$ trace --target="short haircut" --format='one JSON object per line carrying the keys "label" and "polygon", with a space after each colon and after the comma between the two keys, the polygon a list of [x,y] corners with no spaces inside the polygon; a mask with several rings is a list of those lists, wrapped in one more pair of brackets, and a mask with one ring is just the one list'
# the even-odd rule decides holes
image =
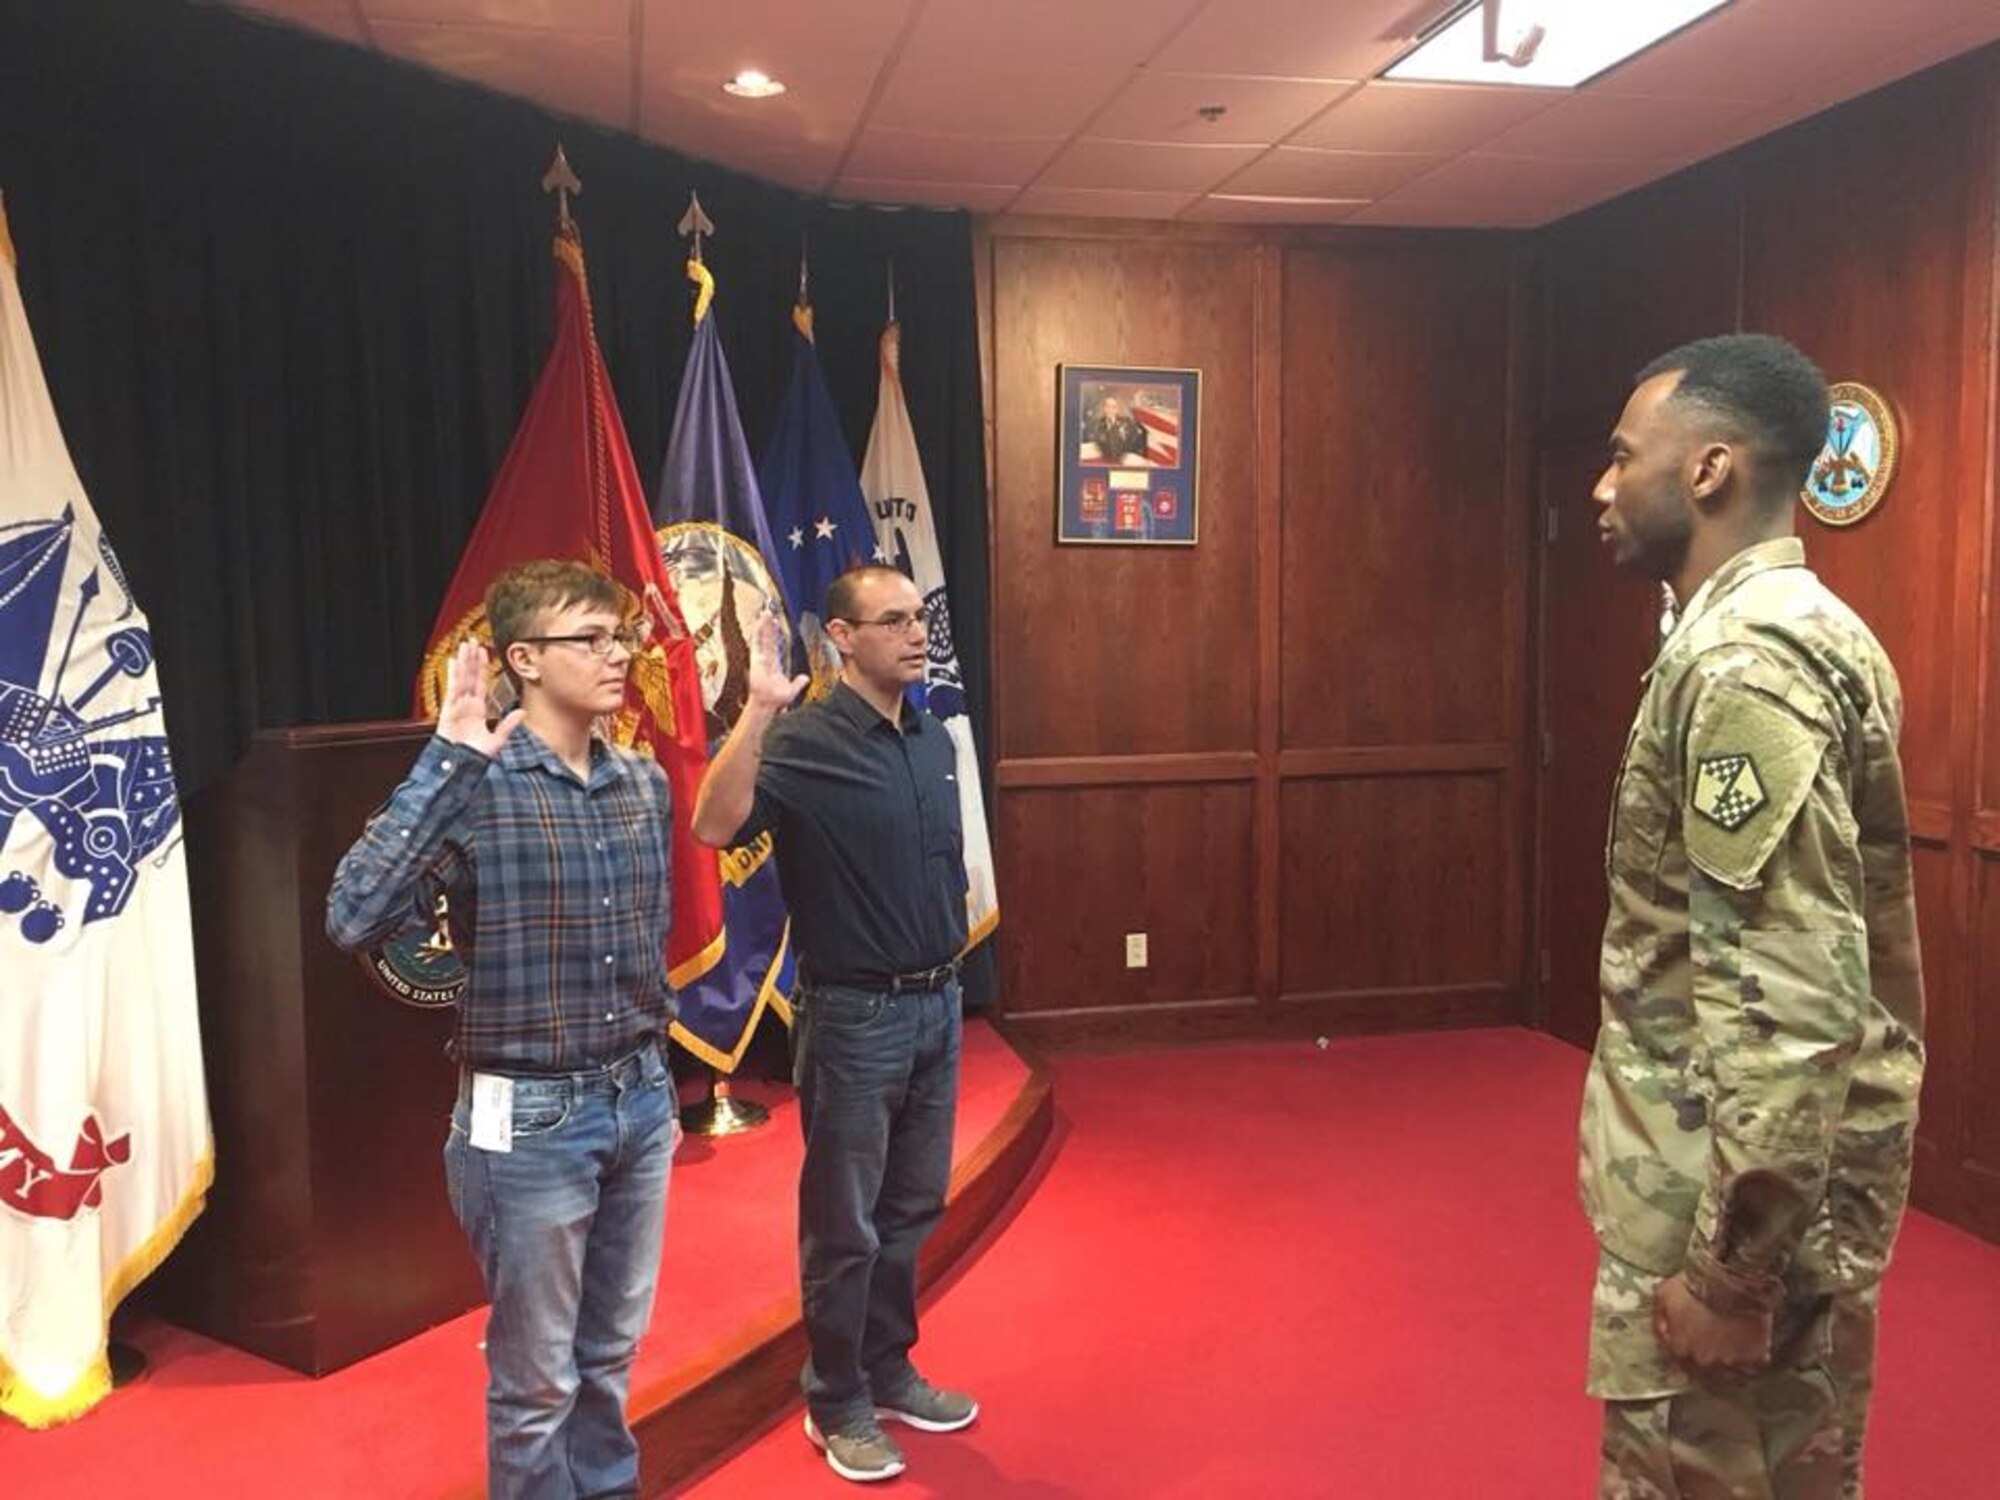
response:
{"label": "short haircut", "polygon": [[1827,439],[1829,404],[1825,379],[1817,366],[1789,341],[1767,334],[1730,334],[1690,342],[1659,356],[1637,373],[1636,384],[1676,370],[1682,375],[1671,401],[1694,406],[1718,420],[1728,435],[1750,447],[1756,454],[1768,501],[1795,494]]}
{"label": "short haircut", "polygon": [[853,567],[838,575],[829,586],[824,597],[822,621],[852,620],[859,585],[869,578],[879,576],[902,578],[908,577],[895,567],[884,564],[870,563]]}
{"label": "short haircut", "polygon": [[498,575],[487,588],[484,607],[496,655],[518,693],[520,685],[506,659],[508,647],[535,632],[538,617],[545,611],[557,611],[584,604],[623,614],[625,607],[625,593],[615,581],[583,561],[543,559],[517,564]]}

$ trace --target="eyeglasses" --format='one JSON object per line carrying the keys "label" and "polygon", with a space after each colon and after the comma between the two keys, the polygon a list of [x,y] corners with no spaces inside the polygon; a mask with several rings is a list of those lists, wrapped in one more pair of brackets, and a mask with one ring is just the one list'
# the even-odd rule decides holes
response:
{"label": "eyeglasses", "polygon": [[602,658],[609,657],[614,648],[621,648],[628,654],[636,654],[645,643],[648,635],[644,630],[628,627],[613,631],[599,630],[563,635],[545,635],[518,637],[521,642],[540,644],[570,643],[583,645],[591,655]]}
{"label": "eyeglasses", "polygon": [[874,626],[893,632],[908,634],[915,628],[924,628],[925,620],[921,612],[890,611],[875,619],[859,619],[848,617],[840,617],[844,622],[857,627]]}

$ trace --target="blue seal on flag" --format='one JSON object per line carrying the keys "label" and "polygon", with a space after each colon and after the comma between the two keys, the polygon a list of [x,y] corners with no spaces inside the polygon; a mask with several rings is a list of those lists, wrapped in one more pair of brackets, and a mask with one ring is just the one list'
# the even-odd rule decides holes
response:
{"label": "blue seal on flag", "polygon": [[[38,820],[50,838],[46,860],[36,869],[0,869],[0,912],[30,943],[47,943],[73,922],[82,926],[118,917],[131,899],[144,860],[168,843],[180,821],[170,755],[159,720],[160,700],[152,688],[153,645],[114,555],[102,536],[79,585],[66,587],[77,523],[73,507],[59,515],[0,526],[0,846],[4,846],[19,816]],[[91,705],[123,678],[139,680],[139,701],[93,715]],[[151,720],[152,733],[129,727]]]}

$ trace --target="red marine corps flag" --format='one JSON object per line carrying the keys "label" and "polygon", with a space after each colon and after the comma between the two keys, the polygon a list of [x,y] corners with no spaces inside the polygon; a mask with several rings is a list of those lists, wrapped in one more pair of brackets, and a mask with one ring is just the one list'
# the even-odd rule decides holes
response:
{"label": "red marine corps flag", "polygon": [[212,1173],[182,830],[148,625],[68,456],[25,315],[3,212],[0,216],[0,1412],[33,1428],[80,1416],[108,1392],[107,1318],[127,1292],[163,1259],[201,1208]]}
{"label": "red marine corps flag", "polygon": [[448,660],[467,634],[491,641],[483,611],[484,590],[506,567],[538,558],[584,558],[620,582],[651,630],[649,640],[633,659],[625,705],[611,729],[617,743],[651,752],[667,775],[672,791],[672,928],[666,945],[670,980],[680,986],[712,966],[723,948],[722,904],[715,855],[692,838],[690,819],[707,756],[703,701],[693,648],[655,540],[648,507],[594,332],[580,235],[568,212],[567,195],[578,187],[560,153],[543,186],[563,189],[563,211],[554,243],[556,326],[546,361],[436,619],[414,694],[417,714],[435,716]]}

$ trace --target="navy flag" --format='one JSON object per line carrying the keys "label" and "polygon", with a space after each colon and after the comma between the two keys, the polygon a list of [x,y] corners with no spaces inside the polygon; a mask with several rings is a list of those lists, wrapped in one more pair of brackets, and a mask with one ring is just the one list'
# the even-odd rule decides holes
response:
{"label": "navy flag", "polygon": [[[712,310],[714,278],[697,259],[687,269],[698,287],[695,326],[654,508],[658,545],[692,638],[711,753],[719,748],[746,704],[752,644],[763,630],[775,631],[782,651],[788,648],[789,632],[763,506],[737,412],[729,369]],[[766,1008],[788,1023],[795,965],[768,832],[748,846],[718,851],[726,943],[720,963],[678,990],[679,1014],[670,1034],[686,1049],[722,1072],[733,1072]]]}
{"label": "navy flag", "polygon": [[802,302],[794,310],[794,366],[775,426],[758,468],[759,485],[765,499],[784,589],[797,623],[804,668],[812,676],[811,697],[829,692],[840,670],[839,657],[818,616],[828,586],[838,575],[859,564],[889,562],[889,555],[879,542],[815,351],[810,306]]}

